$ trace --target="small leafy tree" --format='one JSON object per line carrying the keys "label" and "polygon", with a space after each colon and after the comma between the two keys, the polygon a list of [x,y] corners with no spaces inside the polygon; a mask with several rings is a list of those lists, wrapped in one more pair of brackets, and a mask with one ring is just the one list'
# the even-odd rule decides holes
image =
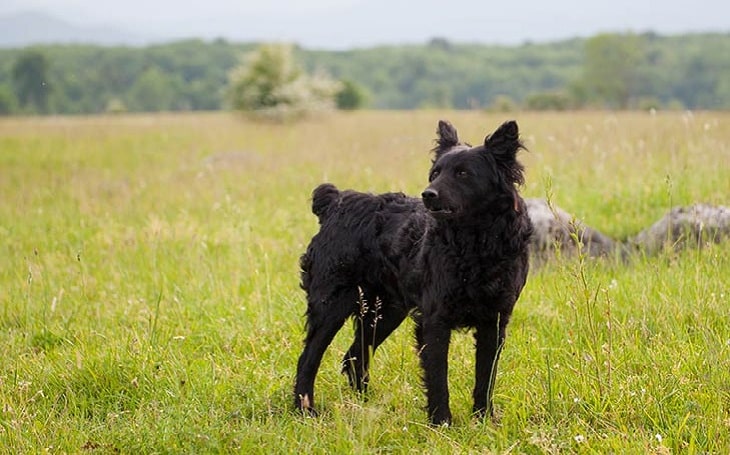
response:
{"label": "small leafy tree", "polygon": [[335,106],[335,96],[342,85],[323,73],[307,74],[295,63],[291,46],[279,44],[263,45],[256,51],[249,55],[241,65],[233,69],[229,75],[228,99],[233,109],[248,113],[260,118],[280,121],[301,118],[333,110]]}
{"label": "small leafy tree", "polygon": [[45,113],[48,109],[49,90],[48,81],[49,62],[45,54],[36,50],[31,49],[25,51],[19,55],[12,69],[12,77],[18,101],[21,107],[36,112]]}

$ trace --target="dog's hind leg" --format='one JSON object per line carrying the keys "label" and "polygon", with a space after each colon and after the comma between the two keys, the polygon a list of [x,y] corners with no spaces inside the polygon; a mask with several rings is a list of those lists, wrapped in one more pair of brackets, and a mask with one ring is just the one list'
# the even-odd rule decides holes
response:
{"label": "dog's hind leg", "polygon": [[393,305],[386,301],[376,301],[376,296],[365,311],[361,311],[355,322],[355,330],[354,341],[344,356],[342,366],[342,372],[347,375],[350,386],[360,392],[366,392],[369,379],[369,366],[370,356],[385,339],[400,325],[407,315],[407,310]]}
{"label": "dog's hind leg", "polygon": [[492,398],[497,369],[497,365],[502,346],[504,345],[506,323],[504,324],[500,321],[494,321],[493,324],[487,324],[478,326],[475,334],[476,346],[476,378],[473,394],[474,403],[473,408],[473,413],[479,417],[483,417],[487,415],[493,416],[493,407]]}
{"label": "dog's hind leg", "polygon": [[342,288],[324,301],[310,301],[307,317],[307,332],[304,349],[299,358],[294,390],[295,407],[310,415],[316,415],[314,404],[314,386],[315,378],[325,351],[348,317],[352,315],[356,308],[357,298],[357,290],[353,288]]}

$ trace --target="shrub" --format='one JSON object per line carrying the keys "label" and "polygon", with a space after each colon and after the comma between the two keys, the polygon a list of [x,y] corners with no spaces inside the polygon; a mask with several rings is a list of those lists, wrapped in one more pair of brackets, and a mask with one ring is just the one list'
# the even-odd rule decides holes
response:
{"label": "shrub", "polygon": [[257,118],[280,121],[302,118],[330,111],[335,108],[335,96],[342,85],[324,73],[306,74],[294,61],[291,45],[267,44],[247,56],[242,64],[232,70],[229,76],[228,99],[232,108],[252,115]]}
{"label": "shrub", "polygon": [[336,94],[336,104],[338,109],[345,110],[353,110],[361,108],[365,105],[367,97],[364,89],[354,82],[347,80],[343,80],[341,89]]}
{"label": "shrub", "polygon": [[496,112],[503,112],[503,113],[516,111],[517,107],[515,101],[510,97],[506,95],[497,95],[492,102],[489,110]]}
{"label": "shrub", "polygon": [[552,110],[559,111],[566,110],[574,106],[574,103],[570,96],[562,92],[541,92],[528,96],[525,101],[525,107],[530,110]]}

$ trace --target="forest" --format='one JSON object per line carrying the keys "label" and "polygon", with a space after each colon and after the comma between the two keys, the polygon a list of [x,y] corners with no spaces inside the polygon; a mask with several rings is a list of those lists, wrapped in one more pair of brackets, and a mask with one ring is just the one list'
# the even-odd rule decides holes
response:
{"label": "forest", "polygon": [[[375,109],[404,109],[437,108],[509,110],[518,109],[542,110],[593,109],[696,109],[719,110],[730,108],[730,33],[689,34],[666,36],[651,33],[604,34],[549,43],[526,43],[516,46],[504,46],[457,43],[438,37],[419,45],[397,45],[339,51],[310,50],[295,46],[295,58],[309,73],[322,72],[359,90],[365,95],[360,106]],[[225,94],[230,74],[259,43],[234,43],[222,39],[206,41],[196,39],[139,47],[108,47],[92,45],[48,45],[14,49],[0,49],[0,115],[67,114],[91,114],[109,112],[143,112],[229,109]]]}

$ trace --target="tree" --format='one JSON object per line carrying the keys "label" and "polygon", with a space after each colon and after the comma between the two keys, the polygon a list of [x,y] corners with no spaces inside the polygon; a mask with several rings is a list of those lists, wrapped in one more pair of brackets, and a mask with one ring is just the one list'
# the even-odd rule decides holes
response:
{"label": "tree", "polygon": [[4,115],[8,115],[14,113],[16,106],[16,102],[15,97],[11,89],[4,85],[0,84],[0,116]]}
{"label": "tree", "polygon": [[15,63],[12,70],[12,78],[17,99],[21,107],[42,113],[47,112],[48,108],[49,89],[48,82],[48,70],[49,64],[45,54],[39,51],[30,49],[20,54]]}
{"label": "tree", "polygon": [[143,111],[153,111],[170,110],[174,108],[176,99],[176,85],[174,80],[156,67],[151,67],[146,69],[132,87],[129,92],[130,104],[134,110]]}
{"label": "tree", "polygon": [[721,61],[712,54],[699,54],[692,56],[682,63],[679,73],[681,75],[680,82],[676,84],[676,91],[689,107],[694,109],[699,107],[714,108],[723,108],[723,97],[727,107],[729,98],[721,96],[723,85],[728,86],[728,73],[726,68],[723,72],[723,65],[728,68],[727,63]]}
{"label": "tree", "polygon": [[440,37],[434,37],[428,41],[428,48],[449,52],[453,49],[453,45],[446,38]]}
{"label": "tree", "polygon": [[229,76],[228,98],[232,108],[263,118],[274,120],[287,120],[333,110],[335,106],[335,96],[341,85],[324,73],[306,74],[294,61],[291,46],[275,44],[261,46],[258,50],[249,55],[243,64],[233,69]]}
{"label": "tree", "polygon": [[637,95],[638,79],[639,75],[638,68],[644,57],[641,37],[634,35],[601,34],[587,40],[585,44],[585,57],[581,84],[576,84],[587,92],[587,96],[604,102],[611,106],[626,109]]}

